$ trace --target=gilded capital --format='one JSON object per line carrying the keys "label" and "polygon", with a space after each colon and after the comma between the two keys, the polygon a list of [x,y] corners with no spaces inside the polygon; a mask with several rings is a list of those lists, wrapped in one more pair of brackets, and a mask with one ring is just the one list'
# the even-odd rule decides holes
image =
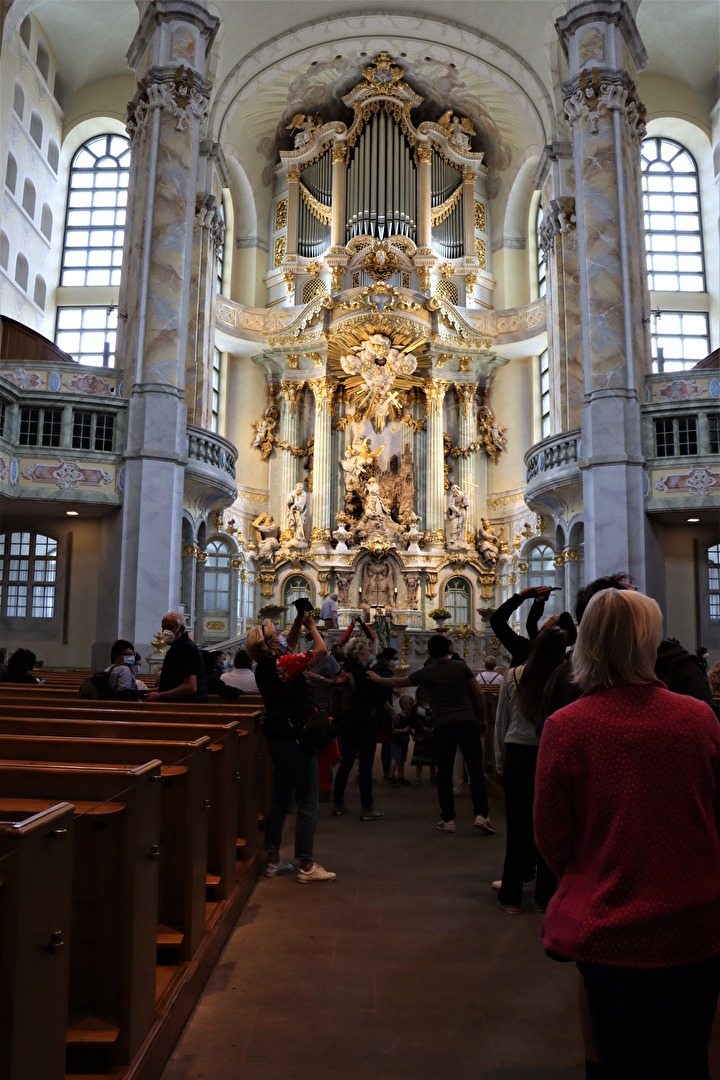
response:
{"label": "gilded capital", "polygon": [[470,169],[463,169],[462,180],[464,185],[474,185],[476,180],[476,175],[474,171]]}
{"label": "gilded capital", "polygon": [[327,410],[332,400],[334,389],[333,381],[327,377],[309,380],[308,385],[314,396],[317,410]]}
{"label": "gilded capital", "polygon": [[348,153],[348,148],[344,145],[335,145],[332,149],[332,163],[344,163],[347,161]]}
{"label": "gilded capital", "polygon": [[439,414],[441,410],[444,398],[451,384],[449,380],[433,379],[428,379],[424,386],[427,401],[430,406],[434,406],[435,412]]}
{"label": "gilded capital", "polygon": [[282,380],[280,386],[281,393],[289,409],[290,414],[294,415],[296,411],[297,405],[301,398],[306,384],[302,381],[296,381]]}
{"label": "gilded capital", "polygon": [[419,164],[430,164],[432,157],[432,152],[431,147],[425,144],[418,144],[415,151],[416,161]]}
{"label": "gilded capital", "polygon": [[287,172],[287,178],[288,184],[299,184],[301,175],[300,170],[298,166],[291,166]]}
{"label": "gilded capital", "polygon": [[471,410],[477,387],[473,384],[455,384],[455,391],[460,401],[463,417],[468,418],[471,414]]}

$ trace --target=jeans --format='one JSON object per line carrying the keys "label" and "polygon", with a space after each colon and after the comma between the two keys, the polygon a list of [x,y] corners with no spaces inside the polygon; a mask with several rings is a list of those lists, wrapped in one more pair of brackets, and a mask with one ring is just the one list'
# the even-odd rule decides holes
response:
{"label": "jeans", "polygon": [[673,968],[655,969],[619,968],[577,963],[585,984],[593,1031],[599,1058],[599,1075],[605,1080],[709,1080],[707,1053],[720,986],[720,956],[702,963]]}
{"label": "jeans", "polygon": [[292,811],[293,805],[297,805],[295,837],[295,858],[312,860],[314,837],[317,821],[318,793],[318,754],[306,751],[291,739],[277,739],[272,737],[267,739],[268,748],[272,763],[272,797],[265,830],[265,848],[270,851],[280,851],[283,829],[287,815]]}
{"label": "jeans", "polygon": [[459,748],[465,760],[469,779],[474,814],[487,817],[489,812],[486,786],[483,768],[483,757],[481,733],[479,723],[473,721],[455,721],[437,725],[434,729],[434,746],[437,763],[437,785],[441,816],[444,821],[454,820],[455,814],[453,784],[453,768],[457,749]]}
{"label": "jeans", "polygon": [[537,851],[534,840],[533,808],[538,746],[505,743],[505,787],[507,832],[505,860],[502,875],[502,886],[497,898],[507,905],[520,906],[523,893],[523,882],[532,878],[534,869],[537,868],[535,899],[540,906],[546,907],[557,888],[557,880]]}
{"label": "jeans", "polygon": [[364,720],[359,724],[348,727],[341,735],[339,739],[341,754],[341,760],[336,774],[333,800],[336,805],[343,805],[346,785],[356,759],[359,755],[359,768],[358,772],[361,806],[363,810],[373,809],[373,791],[372,770],[376,752],[378,725],[374,718]]}

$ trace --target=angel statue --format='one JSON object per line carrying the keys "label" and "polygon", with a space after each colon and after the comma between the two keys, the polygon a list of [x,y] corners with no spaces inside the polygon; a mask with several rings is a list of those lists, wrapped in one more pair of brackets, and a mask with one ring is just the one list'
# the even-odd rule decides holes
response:
{"label": "angel statue", "polygon": [[251,524],[257,530],[258,550],[258,559],[272,561],[280,545],[278,540],[279,526],[275,522],[272,515],[263,511]]}
{"label": "angel statue", "polygon": [[507,449],[506,428],[499,426],[491,409],[487,406],[482,406],[478,412],[478,428],[480,439],[488,455],[493,461],[497,461],[498,456]]}
{"label": "angel statue", "polygon": [[253,421],[256,432],[252,447],[259,449],[263,460],[267,460],[272,451],[275,440],[274,430],[277,425],[279,418],[279,411],[276,406],[272,405],[267,407],[263,416],[259,421]]}
{"label": "angel statue", "polygon": [[319,114],[314,117],[308,114],[296,113],[286,128],[290,133],[294,132],[294,148],[299,149],[307,145],[311,140],[317,128],[321,126]]}
{"label": "angel statue", "polygon": [[468,117],[457,117],[450,108],[439,120],[438,124],[446,133],[450,145],[462,150],[471,150],[470,140],[476,133]]}

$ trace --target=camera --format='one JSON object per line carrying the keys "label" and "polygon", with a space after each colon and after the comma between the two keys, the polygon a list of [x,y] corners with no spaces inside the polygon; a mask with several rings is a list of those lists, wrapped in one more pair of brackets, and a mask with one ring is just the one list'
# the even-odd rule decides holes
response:
{"label": "camera", "polygon": [[301,597],[293,602],[298,614],[306,615],[313,611],[313,605],[307,597]]}

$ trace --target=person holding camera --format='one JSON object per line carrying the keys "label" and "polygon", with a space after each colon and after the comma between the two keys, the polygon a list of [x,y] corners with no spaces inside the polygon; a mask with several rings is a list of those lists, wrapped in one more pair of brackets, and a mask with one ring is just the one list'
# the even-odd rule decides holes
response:
{"label": "person holding camera", "polygon": [[[318,802],[318,752],[307,750],[298,739],[298,734],[313,714],[313,688],[304,673],[327,655],[324,643],[310,614],[313,605],[304,597],[295,602],[297,613],[285,639],[269,619],[249,631],[244,645],[255,665],[255,677],[264,705],[263,727],[272,764],[272,796],[265,832],[265,844],[269,859],[264,875],[271,877],[294,871],[294,865],[280,857],[283,829],[288,812],[294,801],[297,807],[295,838],[295,854],[299,862],[297,881],[301,883],[331,882],[337,875],[315,862],[313,854]],[[310,633],[314,648],[305,652],[293,653],[303,627]]]}

